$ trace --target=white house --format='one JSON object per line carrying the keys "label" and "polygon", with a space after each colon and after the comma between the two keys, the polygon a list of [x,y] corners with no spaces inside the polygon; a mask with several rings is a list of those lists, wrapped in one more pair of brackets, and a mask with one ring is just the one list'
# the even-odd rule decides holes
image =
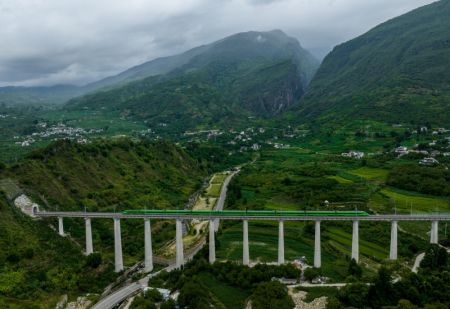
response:
{"label": "white house", "polygon": [[430,157],[428,157],[421,159],[419,162],[419,164],[424,165],[432,165],[439,164],[439,161],[434,158]]}

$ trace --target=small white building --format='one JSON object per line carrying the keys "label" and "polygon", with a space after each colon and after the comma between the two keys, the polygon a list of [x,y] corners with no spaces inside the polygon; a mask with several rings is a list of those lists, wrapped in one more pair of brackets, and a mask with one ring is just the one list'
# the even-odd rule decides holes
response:
{"label": "small white building", "polygon": [[439,161],[434,158],[431,157],[427,157],[422,159],[419,161],[419,164],[424,165],[429,165],[427,166],[439,164]]}
{"label": "small white building", "polygon": [[341,153],[341,156],[346,157],[348,157],[358,159],[362,159],[364,156],[365,155],[364,152],[356,151],[350,151],[347,153]]}
{"label": "small white building", "polygon": [[253,144],[251,148],[255,151],[259,150],[261,148],[259,144],[255,143],[256,144]]}
{"label": "small white building", "polygon": [[403,155],[404,155],[408,154],[408,148],[404,146],[400,146],[394,149],[395,153],[399,154],[400,156]]}
{"label": "small white building", "polygon": [[432,151],[431,152],[431,156],[434,157],[438,156],[442,153],[438,150],[434,150]]}

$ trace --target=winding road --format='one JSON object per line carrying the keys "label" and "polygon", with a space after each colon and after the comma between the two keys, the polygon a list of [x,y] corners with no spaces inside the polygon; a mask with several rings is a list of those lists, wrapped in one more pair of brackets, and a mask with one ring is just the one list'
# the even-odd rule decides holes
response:
{"label": "winding road", "polygon": [[421,263],[425,255],[425,253],[420,253],[416,258],[414,264],[412,268],[412,272],[417,273],[418,271],[419,266],[420,268],[420,263]]}
{"label": "winding road", "polygon": [[[172,264],[167,267],[157,272],[152,273],[141,279],[135,282],[129,284],[121,288],[105,297],[92,307],[94,309],[109,309],[113,308],[139,291],[147,287],[149,279],[156,276],[163,270],[169,272],[176,268],[175,264]],[[224,181],[221,190],[219,198],[215,206],[215,210],[223,210],[226,197],[227,191],[228,186],[233,176],[234,176],[240,171],[238,170],[229,174]],[[198,248],[187,256],[185,256],[185,261],[191,260],[202,248],[206,243],[206,241],[203,241],[203,245],[198,246]],[[216,219],[215,224],[215,228],[217,232],[219,224],[219,219]]]}

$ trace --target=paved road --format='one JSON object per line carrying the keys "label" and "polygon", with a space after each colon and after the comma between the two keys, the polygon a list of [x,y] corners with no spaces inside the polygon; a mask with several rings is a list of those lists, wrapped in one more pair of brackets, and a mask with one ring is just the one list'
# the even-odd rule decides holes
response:
{"label": "paved road", "polygon": [[[239,171],[239,170],[233,172],[227,176],[222,186],[219,198],[215,206],[214,210],[219,211],[223,210],[227,192],[228,186],[231,180]],[[215,230],[217,233],[219,226],[220,221],[219,219],[215,219],[214,224]]]}
{"label": "paved road", "polygon": [[307,282],[304,282],[302,283],[290,285],[288,285],[286,286],[290,288],[301,287],[336,287],[338,288],[346,286],[349,283],[321,283],[315,284]]}
{"label": "paved road", "polygon": [[414,264],[412,268],[412,272],[417,273],[418,271],[419,266],[420,268],[420,263],[421,263],[425,255],[425,253],[420,253],[416,258]]}
{"label": "paved road", "polygon": [[[150,274],[136,282],[131,283],[116,291],[102,299],[96,304],[91,308],[96,309],[108,309],[112,308],[147,286],[149,279],[159,274],[163,270]],[[238,171],[230,174],[225,180],[221,189],[220,196],[215,206],[215,210],[223,210],[225,200],[228,186],[232,178]],[[192,252],[188,255],[184,257],[186,262],[192,259],[202,248],[206,243],[205,239],[202,245],[198,246],[195,251]],[[175,264],[172,264],[167,267],[162,269],[169,272],[176,268]],[[218,219],[216,219],[215,227],[217,232],[218,226]]]}
{"label": "paved road", "polygon": [[136,282],[134,282],[118,290],[113,293],[102,299],[96,304],[91,308],[96,309],[109,309],[113,307],[126,299],[130,296],[142,289],[146,287],[149,279],[159,274],[162,270],[169,271],[174,269],[176,265],[171,265],[161,270],[150,274]]}

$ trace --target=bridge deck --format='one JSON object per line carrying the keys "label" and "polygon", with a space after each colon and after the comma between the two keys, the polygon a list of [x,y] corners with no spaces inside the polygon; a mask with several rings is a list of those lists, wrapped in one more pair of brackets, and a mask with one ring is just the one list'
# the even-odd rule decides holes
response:
{"label": "bridge deck", "polygon": [[105,212],[59,212],[36,212],[34,216],[41,217],[57,217],[80,218],[100,218],[111,219],[115,218],[126,219],[142,219],[146,218],[153,219],[200,219],[207,220],[211,219],[234,220],[274,220],[297,221],[356,221],[354,220],[363,221],[450,221],[450,214],[403,214],[356,216],[344,216],[304,215],[300,216],[290,215],[271,215],[266,213],[259,215],[253,213],[252,215],[236,215],[200,214],[187,214],[165,213],[164,212],[151,214],[129,214]]}

